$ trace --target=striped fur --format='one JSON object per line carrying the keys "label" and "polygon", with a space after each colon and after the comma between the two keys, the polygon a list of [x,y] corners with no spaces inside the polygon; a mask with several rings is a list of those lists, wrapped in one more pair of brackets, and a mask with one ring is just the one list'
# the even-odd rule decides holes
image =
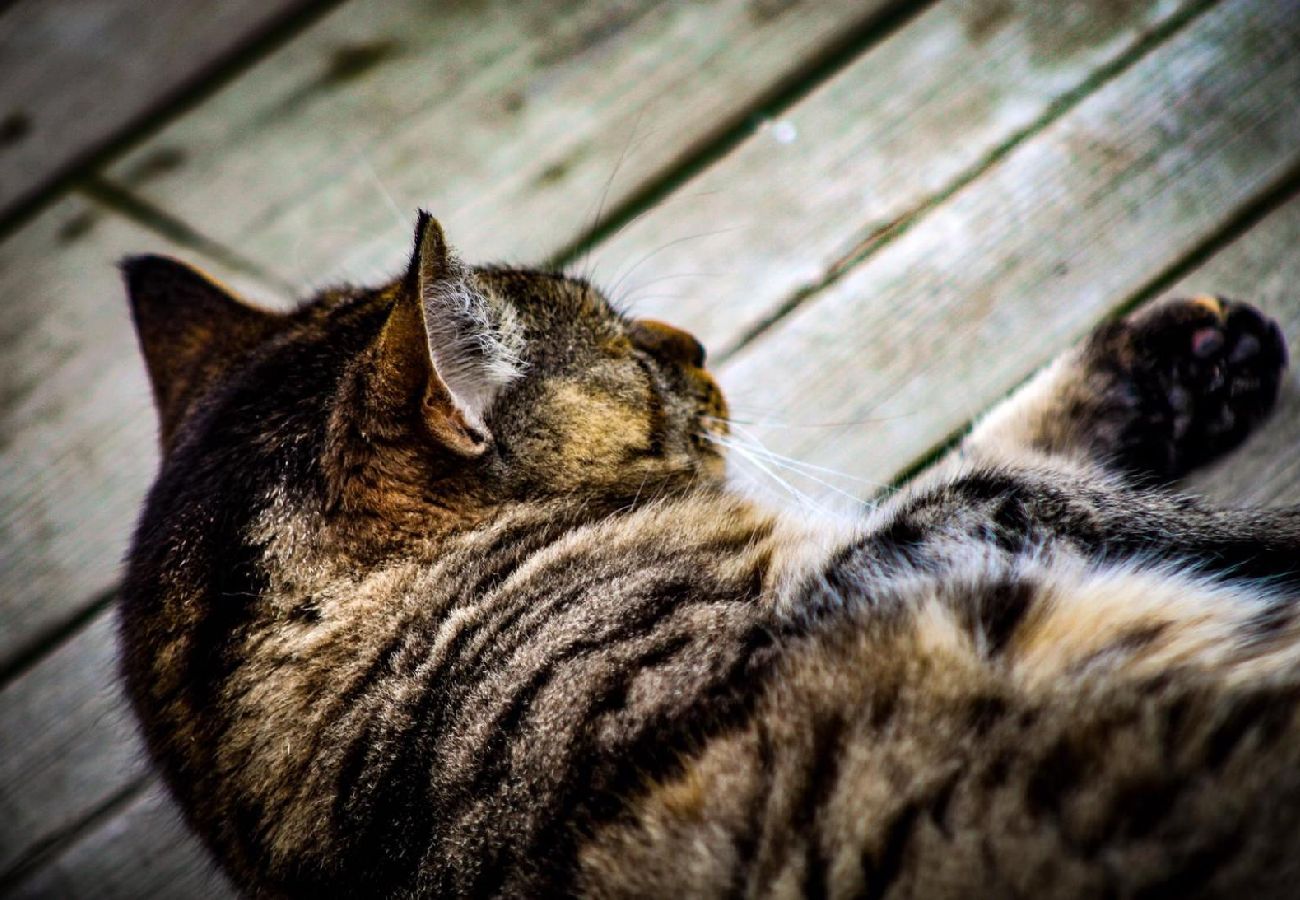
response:
{"label": "striped fur", "polygon": [[460,267],[430,220],[422,219],[408,275],[378,289],[329,291],[286,316],[250,312],[198,273],[157,258],[130,263],[127,282],[159,402],[165,458],[137,529],[122,600],[123,675],[153,756],[195,830],[244,892],[258,896],[590,895],[595,896],[1285,896],[1300,868],[1300,625],[1295,616],[1300,514],[1209,510],[1154,485],[1232,446],[1271,406],[1284,356],[1274,327],[1245,306],[1205,300],[1166,304],[1105,328],[985,420],[956,453],[849,531],[764,507],[729,490],[712,440],[727,410],[694,339],[661,323],[628,321],[586,284],[546,273]]}

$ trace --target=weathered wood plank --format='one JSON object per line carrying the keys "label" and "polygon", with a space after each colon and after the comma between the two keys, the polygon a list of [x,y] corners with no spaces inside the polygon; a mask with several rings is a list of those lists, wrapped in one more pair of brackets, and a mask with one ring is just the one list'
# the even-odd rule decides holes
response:
{"label": "weathered wood plank", "polygon": [[[74,196],[55,205],[0,245],[0,296],[5,297],[5,314],[0,320],[0,344],[5,362],[0,378],[0,623],[0,669],[50,629],[73,615],[114,582],[136,510],[155,466],[154,420],[148,388],[115,263],[124,254],[148,250],[175,253],[203,262],[125,219]],[[249,287],[246,279],[214,268],[223,278],[240,287]]]}
{"label": "weathered wood plank", "polygon": [[[945,283],[952,285],[952,294],[969,301],[965,288],[990,290],[999,284],[999,273],[1006,273],[1007,286],[1017,289],[1006,296],[1033,296],[1033,288],[1052,285],[1054,276],[1076,292],[1091,283],[1084,276],[1102,280],[1095,296],[1083,289],[1083,302],[1092,304],[1090,314],[1069,313],[1087,324],[1118,297],[1181,254],[1258,193],[1289,165],[1288,148],[1297,146],[1293,126],[1278,122],[1278,110],[1269,111],[1259,98],[1280,92],[1282,97],[1295,96],[1294,66],[1277,62],[1275,41],[1294,41],[1294,34],[1259,13],[1259,4],[1244,3],[1247,15],[1259,20],[1260,32],[1242,36],[1234,51],[1221,32],[1242,26],[1222,23],[1226,13],[1205,20],[1220,23],[1218,32],[1198,21],[1191,45],[1208,59],[1202,60],[1180,39],[1159,50],[1167,66],[1181,73],[1164,79],[1148,73],[1149,89],[1171,108],[1167,116],[1154,117],[1151,102],[1138,102],[1123,116],[1121,103],[1132,103],[1142,81],[1109,97],[1110,113],[1093,109],[1086,102],[1059,128],[1050,129],[1032,143],[1047,142],[1041,157],[1025,150],[1011,156],[1005,166],[1019,165],[1020,174],[1041,175],[1050,162],[1066,160],[1084,171],[1096,163],[1088,161],[1097,150],[1093,143],[1098,135],[1107,140],[1106,150],[1129,155],[1126,165],[1086,178],[1072,177],[1061,180],[1030,179],[1026,190],[1037,189],[1041,203],[1036,205],[1023,198],[1015,203],[1014,178],[999,174],[1003,167],[995,167],[987,176],[939,208],[909,235],[904,235],[861,268],[865,270],[937,222],[942,226],[933,239],[942,251],[942,237],[954,234],[954,221],[959,225],[998,220],[999,211],[1007,208],[1024,217],[1018,224],[1000,223],[983,238],[978,256],[967,244],[968,255],[941,254],[940,264],[926,276],[929,296],[941,297]],[[934,338],[927,329],[936,329],[943,338],[953,318],[926,319],[904,305],[906,265],[881,270],[894,279],[864,283],[884,286],[877,294],[858,294],[893,302],[893,317],[852,305],[852,296],[836,299],[842,318],[827,325],[828,333],[849,331],[850,320],[870,319],[856,334],[872,336],[876,330],[899,328],[895,333],[903,340],[916,336]],[[81,850],[83,842],[72,846],[53,866],[58,872],[95,871],[96,864],[125,871],[155,856],[159,835],[146,823],[108,832],[116,836],[99,851]],[[1035,362],[1026,351],[1036,323],[1058,316],[1059,310],[1044,310],[1029,299],[1013,308],[1003,309],[995,320],[968,332],[980,338],[976,345],[986,355],[1005,347],[1007,356],[1024,353],[1021,374]],[[1087,220],[1057,238],[1061,246],[1078,247],[1077,256],[1066,256],[1064,262],[1085,269],[1077,281],[1066,274],[1043,276],[1044,263],[1034,261],[1035,241],[1014,238],[1020,228],[1041,240],[1043,224],[1066,218],[1073,207]],[[774,399],[760,398],[764,409],[774,409],[783,381],[803,376],[802,370],[819,357],[805,346],[802,353],[791,353],[795,364],[763,368],[757,364],[747,386],[762,386]],[[949,397],[969,379],[970,366],[948,368],[949,382],[931,379],[929,388]],[[983,383],[988,390],[971,397],[970,414],[1014,381],[1008,362],[1002,386],[994,378]],[[1165,142],[1186,144],[1187,153],[1173,155],[1140,139],[1153,126],[1166,129]],[[934,352],[933,368],[926,365],[924,346],[903,353],[919,364],[922,376],[948,364],[942,353]],[[1057,346],[1073,335],[1072,325],[1058,323],[1044,328],[1046,342]],[[810,394],[795,392],[781,402],[789,402],[787,409],[811,410]],[[1257,64],[1229,59],[1229,49],[1241,56],[1243,42],[1262,57]],[[843,378],[846,384],[877,376],[858,364]],[[1095,234],[1100,244],[1096,261],[1085,249],[1083,237]],[[1105,262],[1118,266],[1119,259],[1130,272],[1114,277],[1101,270]],[[38,881],[48,873],[43,869],[32,883],[64,886],[70,894],[78,892],[71,882]],[[967,281],[958,263],[975,260],[982,266]],[[1154,240],[1151,232],[1159,226],[1174,232],[1168,239]],[[975,307],[957,313],[990,316],[997,310]],[[828,293],[829,299],[861,273],[855,271]],[[1206,73],[1212,71],[1223,85],[1222,91],[1211,90]],[[865,438],[856,443],[859,453],[880,445],[879,438],[869,443]],[[1231,120],[1214,130],[1204,121],[1215,117]],[[1103,197],[1109,183],[1122,202]],[[964,206],[973,194],[985,196],[983,202]],[[82,862],[65,863],[78,852],[87,853]],[[1272,217],[1246,238],[1265,232]],[[945,219],[955,206],[965,217]],[[838,414],[832,410],[815,414],[819,420]],[[1127,74],[1101,93],[1114,89],[1133,73]],[[996,329],[1009,326],[1004,344]],[[843,359],[819,364],[848,367]],[[1087,151],[1079,163],[1075,144]],[[89,674],[82,679],[87,686],[97,684]],[[871,359],[885,355],[887,348],[878,348]],[[1035,352],[1050,353],[1052,348],[1035,346]],[[1051,216],[1039,209],[1044,204],[1055,211]],[[1198,180],[1204,195],[1198,195],[1193,189]],[[96,893],[94,879],[83,883]],[[1022,163],[1025,152],[1036,164]],[[61,752],[52,748],[46,751],[52,758]],[[1231,70],[1239,66],[1247,71],[1234,75]],[[1228,179],[1242,187],[1229,190]],[[959,423],[965,414],[957,413],[952,420]],[[1183,97],[1181,107],[1170,98]],[[983,219],[971,217],[978,212],[986,214]],[[963,334],[957,331],[951,339],[957,341]],[[1117,229],[1119,233],[1110,236],[1106,229]],[[107,833],[97,828],[90,836]],[[1227,169],[1216,177],[1215,169]],[[1129,254],[1115,253],[1117,247]],[[1287,276],[1294,284],[1295,273]],[[742,414],[745,404],[738,399]]]}
{"label": "weathered wood plank", "polygon": [[428,4],[420,0],[385,4],[348,3],[110,169],[109,176],[151,203],[191,223],[291,282],[370,278],[401,264],[415,207],[424,204],[441,218],[466,258],[540,260],[575,239],[603,208],[618,204],[732,124],[874,17],[890,0],[833,0],[811,3],[723,0],[686,4],[647,0],[548,0],[544,3]]}
{"label": "weathered wood plank", "polygon": [[[344,122],[357,139],[388,148],[422,143],[430,128],[458,147],[438,157],[474,167],[487,154],[477,181],[464,183],[477,199],[500,173],[535,155],[568,116],[584,123],[575,136],[592,155],[582,178],[604,177],[637,129],[666,129],[673,140],[654,139],[650,156],[662,163],[687,149],[708,116],[737,111],[837,40],[841,32],[884,2],[819,4],[815,12],[794,14],[728,0],[698,7],[656,6],[647,1],[637,5],[553,3],[545,7],[444,8],[432,18],[424,4],[349,4],[255,72],[249,87],[224,94],[186,118],[199,124],[178,129],[196,162],[186,165],[182,182],[169,181],[158,154],[171,132],[123,164],[135,178],[150,170],[189,202],[201,230],[215,228],[225,213],[257,217],[294,192],[293,172],[330,183],[330,165],[373,165],[336,145]],[[109,585],[129,527],[130,514],[154,464],[142,437],[152,426],[138,363],[109,263],[119,252],[157,247],[157,239],[109,241],[101,247],[76,238],[90,213],[72,209],[47,216],[0,248],[0,287],[26,305],[4,328],[5,345],[16,348],[16,370],[5,373],[0,433],[8,434],[1,488],[0,612],[11,625],[0,632],[0,665]],[[543,231],[554,240],[571,239],[590,211],[567,195],[562,176],[543,191],[568,205],[570,230],[551,222]],[[317,262],[334,253],[338,232],[299,220],[294,240],[312,248]],[[685,75],[691,61],[704,67],[690,102],[655,103],[655,92]],[[521,237],[534,223],[496,205],[495,233]],[[612,103],[634,88],[655,108],[638,112]],[[386,254],[406,253],[406,222],[384,240]],[[389,46],[396,58],[355,85],[348,80],[383,56]],[[486,102],[517,97],[528,108],[515,117]],[[422,178],[409,162],[422,154],[403,151],[391,164]],[[680,43],[677,67],[663,67],[667,42]],[[410,121],[418,134],[394,135],[394,117]],[[46,252],[66,239],[78,254]],[[451,127],[460,121],[480,122],[477,132]],[[600,94],[595,83],[608,76],[611,94]],[[450,184],[460,171],[453,165],[444,174]],[[334,66],[321,75],[322,58]]]}
{"label": "weathered wood plank", "polygon": [[0,217],[143,119],[148,113],[197,83],[242,47],[314,2],[310,0],[205,0],[182,3],[156,3],[145,0],[19,0],[0,12]]}
{"label": "weathered wood plank", "polygon": [[142,750],[127,710],[117,689],[113,621],[110,615],[102,615],[0,693],[0,881],[37,848],[77,824],[90,811],[102,806],[129,784],[145,775]]}
{"label": "weathered wood plank", "polygon": [[594,260],[638,313],[678,322],[723,354],[790,299],[817,286],[973,176],[1113,70],[1141,54],[1154,35],[1177,27],[1206,6],[1203,0],[1148,0],[1121,4],[1081,3],[1066,17],[1052,4],[955,1],[937,4],[858,59],[698,177],[593,252]]}
{"label": "weathered wood plank", "polygon": [[1300,163],[1300,119],[1293,100],[1300,94],[1300,5],[1293,1],[1239,0],[1213,9],[1015,152],[732,359],[721,372],[738,417],[797,414],[821,422],[857,422],[851,429],[755,428],[772,449],[874,482],[888,482],[1103,316],[1186,255]]}
{"label": "weathered wood plank", "polygon": [[196,840],[184,828],[169,798],[156,782],[145,793],[112,818],[99,825],[40,870],[14,887],[9,896],[16,898],[94,898],[98,900],[137,900],[141,898],[183,898],[187,900],[215,900],[237,896],[222,875],[216,870]]}
{"label": "weathered wood plank", "polygon": [[[1027,89],[1018,93],[1009,86],[1029,80],[1018,66],[998,62],[1005,57],[1031,57],[1029,34],[1033,33],[1032,18],[1000,26],[1007,35],[1002,43],[988,37],[990,30],[995,37],[1001,32],[986,20],[977,28],[972,22],[970,9],[959,4],[947,4],[912,24],[877,53],[868,54],[870,65],[859,64],[848,74],[853,76],[848,83],[837,82],[836,90],[814,98],[819,112],[807,119],[830,119],[838,98],[881,95],[887,83],[907,82],[906,73],[918,58],[934,57],[942,76],[938,81],[926,81],[921,92],[908,98],[927,108],[922,99],[929,98],[940,112],[934,117],[896,123],[881,133],[875,131],[850,143],[855,147],[869,147],[888,143],[887,136],[895,132],[916,130],[923,134],[939,131],[943,140],[929,141],[930,145],[949,144],[987,149],[1003,138],[1034,111],[1038,111],[1068,88],[1075,87],[1130,45],[1141,30],[1166,21],[1174,9],[1146,8],[1136,24],[1131,20],[1108,39],[1096,38],[1092,44],[1081,40],[1079,45],[1093,47],[1088,52],[1078,51],[1087,64],[1064,66],[1054,89],[1039,93]],[[994,72],[985,83],[980,77],[972,80],[983,85],[973,94],[964,94],[957,106],[961,108],[980,106],[979,97],[985,97],[985,106],[998,104],[987,99],[995,95],[1006,109],[1024,109],[1019,118],[1004,111],[980,122],[970,132],[967,139],[957,139],[967,131],[943,131],[944,123],[956,119],[949,113],[952,103],[943,99],[940,89],[944,83],[960,84],[965,82],[953,75],[970,47],[952,36],[956,33],[981,35],[993,45],[994,52],[986,59],[979,57],[970,66],[977,71],[987,68]],[[844,220],[853,221],[851,212],[825,199],[834,195],[823,192],[822,199],[793,218],[790,226],[776,226],[778,231],[788,227],[797,233],[810,233],[820,228],[823,236],[832,241],[835,227],[845,232]],[[742,258],[748,260],[744,268],[761,271],[765,262],[779,255],[769,241],[756,241],[747,255],[743,247],[727,248],[718,258],[731,260]],[[760,179],[750,177],[755,171],[746,157],[733,168],[729,162],[719,167],[719,177],[724,176],[733,184],[759,183]],[[970,160],[969,156],[941,154],[936,159],[933,169],[953,173]],[[134,455],[124,461],[126,479],[132,485],[127,494],[133,498],[137,496],[141,479],[137,476],[131,481],[133,464],[142,470],[149,468],[140,461],[146,457]],[[844,160],[852,158],[854,154],[841,148],[841,153],[830,156],[830,166],[813,167],[818,175],[829,173],[828,180],[835,181],[834,174]],[[919,195],[913,186],[892,197],[896,203],[914,202]],[[96,452],[101,459],[108,460],[113,446],[99,443],[96,429]],[[886,72],[884,83],[860,82],[865,73]],[[96,546],[83,544],[75,532],[60,532],[73,538],[68,543],[80,550]],[[780,296],[785,286],[777,276],[773,281],[776,289],[765,298],[769,302]],[[1087,27],[1080,25],[1080,34],[1091,33],[1088,29],[1106,34],[1104,23],[1093,23]],[[38,614],[44,622],[58,610],[47,604],[40,606]],[[923,143],[917,147],[909,147],[911,152],[898,151],[898,156],[923,157]],[[77,575],[93,572],[73,559],[68,569]],[[113,514],[114,503],[92,504],[93,510]],[[99,474],[110,481],[118,472],[105,465]],[[10,640],[25,639],[23,629],[11,629]],[[70,592],[60,591],[70,604],[82,599]],[[840,181],[841,194],[853,195],[847,181]],[[113,528],[95,528],[95,534],[111,535]],[[113,414],[106,405],[96,404],[95,408],[107,415]],[[935,53],[945,48],[955,54],[957,59]],[[395,238],[391,247],[399,253],[403,245]],[[782,180],[769,170],[766,182]],[[850,118],[869,121],[880,117],[864,115]],[[14,571],[24,583],[28,582],[20,567]],[[73,382],[72,387],[77,394],[82,391],[81,383]],[[741,312],[734,317],[736,322],[743,322],[746,316]],[[654,221],[661,224],[666,217],[659,215]],[[101,589],[107,585],[95,584],[93,590]],[[713,310],[722,306],[710,304],[707,309]],[[1038,82],[1052,81],[1040,75]],[[1018,48],[1019,54],[1003,51]],[[668,206],[680,208],[678,202]],[[981,58],[988,65],[979,65]],[[1026,97],[1037,98],[1032,103]]]}
{"label": "weathered wood plank", "polygon": [[1190,478],[1186,486],[1219,505],[1237,507],[1300,505],[1300,365],[1300,251],[1300,196],[1295,197],[1253,229],[1245,237],[1226,248],[1171,289],[1172,294],[1190,296],[1200,293],[1213,293],[1254,302],[1277,319],[1287,337],[1292,361],[1273,418],[1240,449]]}

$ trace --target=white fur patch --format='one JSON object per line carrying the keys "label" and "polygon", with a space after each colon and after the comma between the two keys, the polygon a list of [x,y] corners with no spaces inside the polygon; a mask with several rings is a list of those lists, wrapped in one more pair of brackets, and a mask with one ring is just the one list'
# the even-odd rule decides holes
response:
{"label": "white fur patch", "polygon": [[467,417],[478,424],[501,389],[522,375],[524,368],[522,331],[513,310],[503,304],[494,304],[468,282],[459,263],[454,263],[448,276],[423,285],[422,301],[433,361],[438,373]]}

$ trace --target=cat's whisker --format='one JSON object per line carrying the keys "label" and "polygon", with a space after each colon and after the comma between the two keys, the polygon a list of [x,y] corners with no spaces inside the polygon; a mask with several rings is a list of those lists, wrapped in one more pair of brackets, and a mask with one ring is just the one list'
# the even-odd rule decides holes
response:
{"label": "cat's whisker", "polygon": [[808,472],[789,465],[775,458],[767,457],[767,461],[797,476],[806,478],[851,501],[856,505],[860,505],[866,502],[862,498],[842,489],[831,483]]}
{"label": "cat's whisker", "polygon": [[787,492],[794,496],[794,492],[789,484],[774,476],[771,472],[760,466],[746,448],[735,443],[719,435],[704,433],[701,435],[707,440],[723,448],[731,453],[731,458],[751,466],[755,470],[766,476],[771,478]]}
{"label": "cat's whisker", "polygon": [[834,491],[858,503],[870,502],[870,499],[863,498],[844,490],[832,483],[824,480],[814,473],[820,473],[858,483],[878,491],[888,491],[893,489],[888,485],[857,477],[829,468],[784,457],[770,452],[763,454],[765,459],[787,470],[824,485]]}
{"label": "cat's whisker", "polygon": [[683,295],[667,293],[643,294],[645,290],[658,283],[662,282],[698,278],[718,278],[723,273],[709,272],[684,272],[655,277],[637,286],[625,294],[611,299],[626,315],[639,303],[648,300],[658,299],[681,300]]}
{"label": "cat's whisker", "polygon": [[620,224],[612,231],[601,235],[599,241],[592,239],[604,224],[606,207],[613,182],[635,147],[664,130],[664,126],[652,128],[639,134],[646,110],[644,106],[638,113],[628,138],[603,185],[598,203],[582,234],[587,236],[585,247],[565,264],[562,253],[555,261],[556,265],[593,284],[597,282],[596,275],[598,264],[595,254],[600,247],[608,246],[611,241],[647,215],[680,200],[713,194],[717,191],[704,191],[693,193],[678,192],[656,203],[645,207],[633,216]]}
{"label": "cat's whisker", "polygon": [[889,492],[895,490],[891,485],[857,476],[835,469],[777,453],[766,446],[755,436],[742,426],[734,430],[734,437],[750,442],[751,448],[773,461],[795,469],[804,469],[862,484],[877,490]]}
{"label": "cat's whisker", "polygon": [[726,418],[709,416],[705,417],[712,421],[724,422],[730,425],[744,425],[753,428],[787,430],[810,429],[839,429],[871,425],[887,419],[868,419],[832,422],[789,422],[774,418],[755,418],[728,414]]}
{"label": "cat's whisker", "polygon": [[365,151],[359,151],[355,157],[364,173],[371,182],[392,213],[397,227],[404,231],[409,228],[409,219],[402,211],[392,194],[384,184]]}
{"label": "cat's whisker", "polygon": [[[757,452],[765,461],[793,475],[807,479],[851,501],[854,506],[873,505],[872,501],[860,497],[847,491],[828,481],[792,463],[796,462],[772,453],[765,448],[752,446],[747,449],[753,452]],[[830,470],[826,470],[831,474],[846,477],[852,477]],[[799,463],[815,469],[820,468],[807,464]],[[873,484],[862,479],[854,479],[869,484]],[[732,449],[738,449],[737,445],[731,444]]]}
{"label": "cat's whisker", "polygon": [[616,294],[619,288],[637,269],[656,256],[678,245],[694,240],[728,233],[737,230],[738,226],[691,234],[669,241],[646,253],[631,266],[619,275],[607,290],[608,294]]}
{"label": "cat's whisker", "polygon": [[[583,233],[590,235],[598,228],[603,218],[608,197],[613,183],[636,140],[637,134],[645,114],[644,105],[638,112],[628,136],[608,176],[604,181],[595,210]],[[580,254],[579,259],[584,266],[590,262],[590,275],[595,276],[595,267],[593,255],[596,243],[589,243],[586,249]]]}
{"label": "cat's whisker", "polygon": [[[762,427],[786,429],[828,429],[860,427],[908,418],[915,413],[898,413],[898,414],[823,422],[794,422],[780,418],[772,417],[759,419],[730,417],[729,421]],[[756,413],[762,415],[780,411],[732,403],[732,410],[743,415]]]}
{"label": "cat's whisker", "polygon": [[637,311],[641,304],[652,301],[682,301],[682,295],[678,293],[655,293],[637,297],[629,302],[621,298],[618,307],[621,313],[632,318],[638,317]]}
{"label": "cat's whisker", "polygon": [[[721,190],[710,190],[694,192],[679,191],[655,204],[647,206],[639,212],[619,225],[616,229],[603,237],[599,246],[606,246],[644,218],[653,213],[661,213],[666,208],[679,203],[704,197],[708,197],[723,193]],[[589,281],[593,281],[596,268],[593,255],[598,245],[592,244],[570,263],[577,266],[579,272],[587,272],[582,277]],[[589,268],[584,264],[590,260],[594,262]]]}
{"label": "cat's whisker", "polygon": [[661,282],[694,278],[713,278],[720,277],[722,273],[712,272],[681,272],[654,277],[644,282],[623,297],[626,299],[635,296],[640,291],[650,286]]}
{"label": "cat's whisker", "polygon": [[[744,460],[784,489],[801,504],[824,514],[831,514],[830,510],[775,471],[756,455],[751,452],[752,448],[747,447],[737,442],[733,442],[719,436],[706,436],[712,441],[736,453],[737,457]],[[772,460],[766,460],[779,468],[779,464]],[[856,498],[852,498],[856,503],[860,501]]]}

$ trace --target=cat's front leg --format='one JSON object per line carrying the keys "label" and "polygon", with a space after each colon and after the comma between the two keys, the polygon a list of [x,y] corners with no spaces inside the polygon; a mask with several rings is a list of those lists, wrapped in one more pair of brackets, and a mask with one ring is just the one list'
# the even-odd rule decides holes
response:
{"label": "cat's front leg", "polygon": [[961,454],[990,464],[1010,464],[1048,457],[1104,466],[1146,482],[1170,482],[1238,445],[1272,409],[1286,360],[1285,343],[1277,324],[1248,304],[1206,296],[1168,300],[1144,308],[1126,318],[1099,326],[1082,344],[1061,357],[981,420],[962,445]]}

